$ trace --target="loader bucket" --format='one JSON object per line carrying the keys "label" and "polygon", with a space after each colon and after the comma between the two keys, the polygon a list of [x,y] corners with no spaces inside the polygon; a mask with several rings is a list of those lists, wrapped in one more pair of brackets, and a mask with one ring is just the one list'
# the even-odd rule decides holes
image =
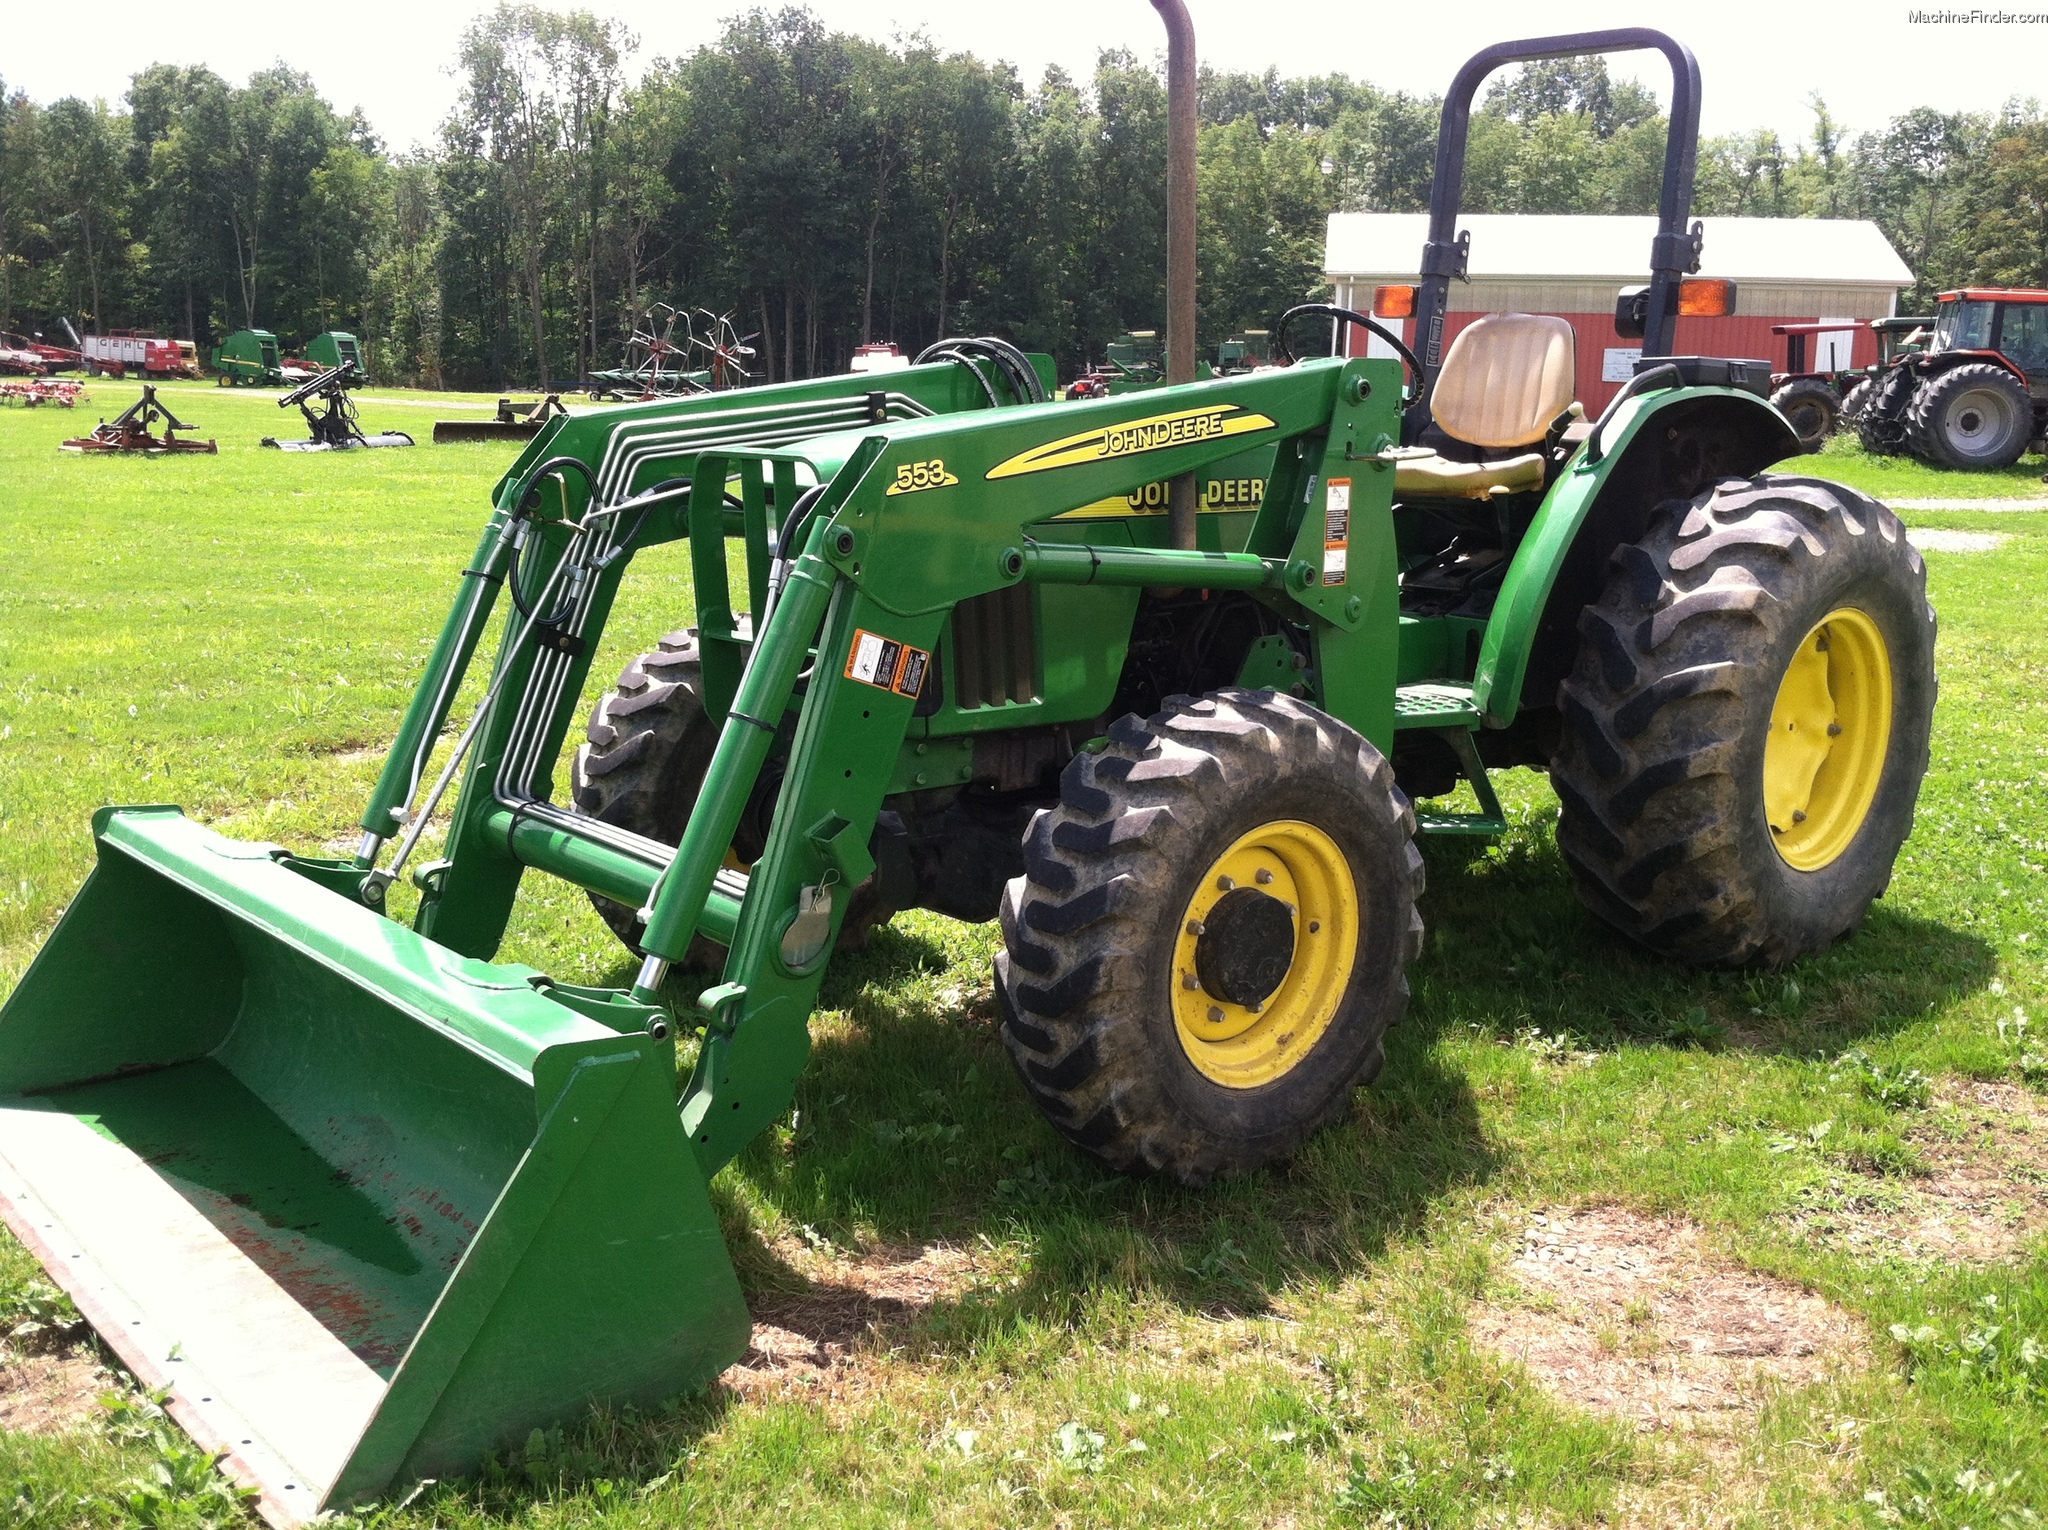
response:
{"label": "loader bucket", "polygon": [[750,1324],[701,1174],[678,1119],[673,1049],[644,1030],[650,1010],[593,991],[554,989],[537,972],[460,957],[313,880],[320,870],[272,846],[227,840],[162,807],[105,809],[95,818],[98,866],[0,1014],[0,1212],[146,1386],[169,1388],[171,1414],[246,1487],[277,1526],[474,1466],[485,1454],[600,1403],[654,1403],[705,1383],[744,1352]]}

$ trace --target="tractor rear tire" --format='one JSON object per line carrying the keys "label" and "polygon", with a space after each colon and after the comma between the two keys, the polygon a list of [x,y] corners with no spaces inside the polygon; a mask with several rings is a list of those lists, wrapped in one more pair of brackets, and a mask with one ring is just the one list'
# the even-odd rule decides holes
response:
{"label": "tractor rear tire", "polygon": [[1006,886],[995,980],[1009,1055],[1032,1100],[1061,1133],[1116,1171],[1167,1174],[1190,1186],[1281,1160],[1347,1109],[1354,1086],[1371,1082],[1383,1065],[1383,1035],[1407,1007],[1406,965],[1420,952],[1423,875],[1412,810],[1383,754],[1348,726],[1285,694],[1229,688],[1198,698],[1173,696],[1150,721],[1126,714],[1099,753],[1078,755],[1062,774],[1060,806],[1037,813],[1024,841],[1026,874]]}
{"label": "tractor rear tire", "polygon": [[2033,435],[2033,405],[2026,385],[2010,371],[1991,363],[1972,363],[1956,367],[1923,382],[1904,415],[1907,438],[1916,456],[1950,469],[1983,470],[2003,468],[2019,460]]}
{"label": "tractor rear tire", "polygon": [[1865,403],[1857,412],[1855,423],[1860,442],[1866,452],[1880,456],[1902,455],[1909,450],[1904,419],[1919,381],[1917,374],[1908,365],[1901,365],[1871,381],[1871,391]]}
{"label": "tractor rear tire", "polygon": [[1654,951],[1701,966],[1782,965],[1853,932],[1889,881],[1897,852],[1912,828],[1936,699],[1934,613],[1926,598],[1924,564],[1890,510],[1853,489],[1808,477],[1726,478],[1692,498],[1659,505],[1642,540],[1615,552],[1601,598],[1581,614],[1577,666],[1559,690],[1564,733],[1551,773],[1562,807],[1557,839],[1583,902],[1625,935]]}
{"label": "tractor rear tire", "polygon": [[1804,379],[1785,384],[1771,395],[1770,402],[1786,416],[1807,453],[1820,451],[1837,429],[1842,410],[1842,401],[1830,385],[1814,379]]}
{"label": "tractor rear tire", "polygon": [[1866,378],[1851,387],[1844,396],[1838,416],[1838,430],[1852,430],[1875,393],[1876,385],[1873,379]]}

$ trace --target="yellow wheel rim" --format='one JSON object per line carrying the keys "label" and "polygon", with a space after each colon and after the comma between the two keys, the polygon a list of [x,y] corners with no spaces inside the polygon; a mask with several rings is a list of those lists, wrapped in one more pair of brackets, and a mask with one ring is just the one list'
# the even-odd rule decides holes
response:
{"label": "yellow wheel rim", "polygon": [[[1174,953],[1172,1004],[1178,1038],[1194,1066],[1209,1079],[1228,1087],[1250,1089],[1269,1083],[1290,1072],[1309,1054],[1334,1018],[1351,976],[1360,928],[1359,898],[1349,863],[1337,844],[1316,826],[1297,820],[1275,820],[1241,837],[1211,864],[1183,910]],[[1202,984],[1203,940],[1226,895],[1250,888],[1284,905],[1293,933],[1292,955],[1277,983],[1261,1002],[1239,1003],[1209,992]],[[1285,948],[1274,949],[1274,965]]]}
{"label": "yellow wheel rim", "polygon": [[1763,785],[1766,812],[1778,853],[1794,869],[1816,872],[1846,852],[1864,823],[1880,783],[1888,750],[1893,708],[1892,672],[1883,636],[1867,613],[1847,607],[1833,611],[1805,635],[1779,686],[1764,754]]}

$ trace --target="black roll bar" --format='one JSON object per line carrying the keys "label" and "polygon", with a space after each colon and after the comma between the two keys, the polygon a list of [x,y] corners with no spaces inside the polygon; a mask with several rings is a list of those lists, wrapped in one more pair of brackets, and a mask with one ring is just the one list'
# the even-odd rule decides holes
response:
{"label": "black roll bar", "polygon": [[1507,64],[1553,58],[1656,49],[1671,62],[1674,84],[1655,238],[1652,245],[1643,348],[1644,357],[1669,356],[1675,332],[1676,286],[1685,273],[1699,270],[1700,244],[1698,225],[1686,229],[1695,181],[1701,83],[1698,65],[1690,50],[1666,34],[1649,28],[1625,28],[1500,43],[1480,51],[1463,65],[1446,93],[1437,142],[1428,234],[1423,250],[1416,316],[1417,345],[1431,385],[1440,367],[1450,280],[1466,276],[1470,235],[1455,235],[1460,209],[1471,105],[1478,86],[1497,69]]}

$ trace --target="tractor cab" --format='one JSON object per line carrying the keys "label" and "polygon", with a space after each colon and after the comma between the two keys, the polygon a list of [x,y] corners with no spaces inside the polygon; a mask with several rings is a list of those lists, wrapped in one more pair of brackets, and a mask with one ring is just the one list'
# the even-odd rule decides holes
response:
{"label": "tractor cab", "polygon": [[1939,295],[1928,353],[1973,352],[1999,358],[2023,375],[2034,398],[2048,398],[2048,290],[1967,289]]}

